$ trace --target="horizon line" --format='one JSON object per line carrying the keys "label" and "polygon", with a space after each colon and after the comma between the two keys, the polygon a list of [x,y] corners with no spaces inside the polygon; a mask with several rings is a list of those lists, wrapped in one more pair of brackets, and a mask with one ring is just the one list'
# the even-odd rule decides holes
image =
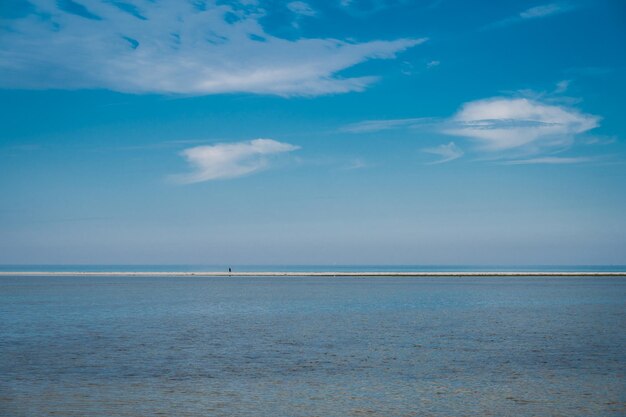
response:
{"label": "horizon line", "polygon": [[106,272],[102,271],[0,271],[0,276],[131,276],[148,277],[152,276],[167,277],[187,277],[191,276],[200,277],[522,277],[526,276],[533,277],[549,276],[554,277],[600,277],[604,276],[619,277],[626,277],[626,271],[526,271],[444,271],[434,272],[416,271],[412,272],[402,271],[355,271],[351,272],[341,271],[327,271],[323,272],[315,271],[286,271],[266,272],[258,271],[254,272],[202,271],[191,272],[179,271],[110,271]]}

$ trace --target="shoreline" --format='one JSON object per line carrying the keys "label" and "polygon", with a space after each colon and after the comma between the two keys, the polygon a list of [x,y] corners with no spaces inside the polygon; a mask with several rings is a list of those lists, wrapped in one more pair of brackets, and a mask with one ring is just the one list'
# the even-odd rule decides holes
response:
{"label": "shoreline", "polygon": [[535,271],[531,272],[491,272],[465,272],[461,271],[439,272],[393,272],[389,271],[373,272],[253,272],[223,272],[219,271],[177,272],[159,272],[137,271],[133,272],[115,271],[108,272],[72,271],[0,271],[0,276],[100,276],[104,277],[127,276],[147,277],[151,276],[166,277],[188,277],[192,276],[199,277],[626,277],[626,271],[616,272],[596,272],[592,271],[578,272],[561,271],[539,272]]}

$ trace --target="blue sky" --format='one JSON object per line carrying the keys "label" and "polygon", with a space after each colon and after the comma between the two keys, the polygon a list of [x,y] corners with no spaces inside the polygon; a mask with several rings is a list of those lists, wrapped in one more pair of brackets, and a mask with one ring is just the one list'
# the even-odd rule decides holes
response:
{"label": "blue sky", "polygon": [[0,4],[0,192],[0,263],[377,264],[626,264],[626,123],[622,101],[626,94],[626,4],[621,1],[409,1],[359,0],[291,1],[8,0]]}

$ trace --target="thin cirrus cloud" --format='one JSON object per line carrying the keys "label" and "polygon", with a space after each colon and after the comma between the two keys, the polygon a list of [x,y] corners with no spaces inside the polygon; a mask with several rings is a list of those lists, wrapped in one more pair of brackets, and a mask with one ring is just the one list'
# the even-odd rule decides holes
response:
{"label": "thin cirrus cloud", "polygon": [[340,131],[351,133],[364,133],[377,132],[386,130],[417,127],[432,123],[434,119],[430,118],[409,118],[405,119],[392,119],[370,120],[349,124],[340,128]]}
{"label": "thin cirrus cloud", "polygon": [[[46,88],[69,89],[97,88],[130,93],[167,93],[197,95],[241,92],[285,96],[314,96],[363,90],[378,79],[374,76],[340,77],[338,73],[357,64],[373,59],[391,59],[401,52],[422,43],[427,39],[374,40],[365,42],[320,38],[285,39],[269,34],[259,21],[269,13],[252,2],[233,2],[228,5],[215,1],[209,3],[172,0],[156,2],[142,2],[139,7],[122,1],[68,0],[54,2],[46,0],[33,0],[29,13],[4,21],[5,30],[0,38],[0,88]],[[315,12],[303,2],[292,2],[290,7],[301,15]]]}
{"label": "thin cirrus cloud", "polygon": [[428,153],[439,156],[440,159],[430,163],[432,164],[439,164],[449,162],[459,158],[464,155],[464,151],[459,148],[454,142],[449,142],[451,143],[441,145],[434,147],[422,149],[423,152]]}
{"label": "thin cirrus cloud", "polygon": [[566,164],[577,164],[594,161],[594,158],[582,157],[540,157],[536,158],[523,159],[517,160],[505,161],[504,164],[511,165],[520,165],[543,164],[555,164],[559,165]]}
{"label": "thin cirrus cloud", "polygon": [[292,12],[298,15],[307,16],[312,17],[317,15],[317,12],[308,4],[302,1],[292,1],[294,2],[287,3],[286,7]]}
{"label": "thin cirrus cloud", "polygon": [[492,23],[483,27],[483,30],[495,29],[501,27],[503,27],[531,20],[544,18],[573,10],[575,7],[569,3],[550,3],[536,6],[527,9],[514,16],[509,17]]}
{"label": "thin cirrus cloud", "polygon": [[188,184],[213,180],[234,178],[244,176],[268,168],[270,156],[291,152],[299,149],[298,146],[269,139],[256,139],[250,141],[231,143],[222,143],[213,145],[192,147],[184,150],[181,154],[192,168],[192,172],[170,177],[175,183]]}

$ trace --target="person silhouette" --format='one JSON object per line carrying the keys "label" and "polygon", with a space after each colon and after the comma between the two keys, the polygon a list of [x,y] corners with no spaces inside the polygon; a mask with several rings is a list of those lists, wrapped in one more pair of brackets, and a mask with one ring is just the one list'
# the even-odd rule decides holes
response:
{"label": "person silhouette", "polygon": [[230,273],[232,272],[232,271],[230,267],[228,269],[229,274]]}

